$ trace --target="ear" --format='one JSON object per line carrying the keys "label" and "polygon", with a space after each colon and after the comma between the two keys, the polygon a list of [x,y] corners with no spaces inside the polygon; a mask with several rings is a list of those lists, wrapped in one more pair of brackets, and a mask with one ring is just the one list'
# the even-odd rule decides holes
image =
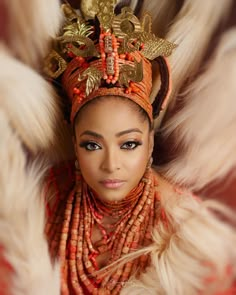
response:
{"label": "ear", "polygon": [[149,159],[152,155],[153,150],[154,146],[154,130],[151,130],[149,133]]}

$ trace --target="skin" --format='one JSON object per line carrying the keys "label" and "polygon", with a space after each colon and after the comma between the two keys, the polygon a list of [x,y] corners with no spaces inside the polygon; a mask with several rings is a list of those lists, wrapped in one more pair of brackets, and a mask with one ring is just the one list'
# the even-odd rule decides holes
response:
{"label": "skin", "polygon": [[79,112],[78,116],[75,123],[75,135],[74,142],[76,155],[83,178],[102,201],[119,201],[125,198],[134,187],[137,186],[146,170],[147,164],[151,156],[153,148],[153,131],[150,130],[149,124],[147,119],[143,118],[135,107],[125,100],[114,97],[108,97],[89,104]]}

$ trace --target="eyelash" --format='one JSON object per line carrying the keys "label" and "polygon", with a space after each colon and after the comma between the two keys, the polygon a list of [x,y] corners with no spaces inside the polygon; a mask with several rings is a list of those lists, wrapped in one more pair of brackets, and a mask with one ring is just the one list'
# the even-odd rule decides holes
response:
{"label": "eyelash", "polygon": [[[82,148],[83,148],[88,151],[93,151],[98,150],[102,148],[98,143],[91,141],[85,141],[87,142],[83,142],[78,145]],[[133,150],[137,148],[138,146],[142,145],[142,143],[141,141],[137,141],[133,140],[134,141],[128,141],[123,144],[122,144],[120,148],[126,150]]]}
{"label": "eyelash", "polygon": [[[80,143],[80,147],[81,147],[88,151],[94,151],[100,149],[101,149],[101,147],[98,143],[91,141],[88,141]],[[90,149],[89,147],[90,145]],[[92,149],[91,147],[92,145]]]}
{"label": "eyelash", "polygon": [[[138,141],[128,141],[124,143],[121,147],[121,149],[132,150],[136,149],[138,146],[142,145],[142,142]],[[129,144],[131,147],[128,147]],[[126,146],[126,148],[123,147]]]}

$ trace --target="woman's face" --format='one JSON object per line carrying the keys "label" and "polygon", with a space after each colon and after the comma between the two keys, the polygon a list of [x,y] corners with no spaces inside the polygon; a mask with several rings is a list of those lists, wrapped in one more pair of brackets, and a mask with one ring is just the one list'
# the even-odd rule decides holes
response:
{"label": "woman's face", "polygon": [[80,112],[75,125],[75,148],[78,161],[82,175],[87,183],[97,194],[99,198],[105,201],[119,201],[126,197],[131,190],[139,183],[146,169],[147,164],[152,152],[153,144],[153,132],[150,132],[148,120],[144,120],[139,112],[124,100],[111,97],[97,101],[88,105]]}

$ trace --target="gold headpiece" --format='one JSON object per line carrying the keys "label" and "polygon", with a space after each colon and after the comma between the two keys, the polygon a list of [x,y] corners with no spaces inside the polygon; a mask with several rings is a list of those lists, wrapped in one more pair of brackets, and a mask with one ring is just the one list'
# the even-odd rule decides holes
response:
{"label": "gold headpiece", "polygon": [[87,22],[80,16],[76,12],[69,4],[62,5],[66,21],[61,34],[54,42],[54,48],[45,61],[45,72],[52,78],[57,78],[62,75],[62,83],[64,88],[72,102],[71,122],[73,122],[78,110],[88,101],[96,97],[110,95],[117,95],[129,98],[141,106],[147,113],[151,121],[153,120],[153,113],[152,106],[149,100],[152,84],[151,80],[152,74],[150,60],[156,59],[160,66],[160,70],[162,81],[162,86],[158,94],[158,100],[153,103],[159,106],[167,95],[169,91],[169,72],[165,57],[171,54],[176,45],[160,38],[156,37],[151,31],[151,18],[149,14],[145,14],[141,21],[134,15],[130,8],[124,7],[119,15],[114,15],[115,0],[101,0],[96,2],[97,14],[93,24]]}

